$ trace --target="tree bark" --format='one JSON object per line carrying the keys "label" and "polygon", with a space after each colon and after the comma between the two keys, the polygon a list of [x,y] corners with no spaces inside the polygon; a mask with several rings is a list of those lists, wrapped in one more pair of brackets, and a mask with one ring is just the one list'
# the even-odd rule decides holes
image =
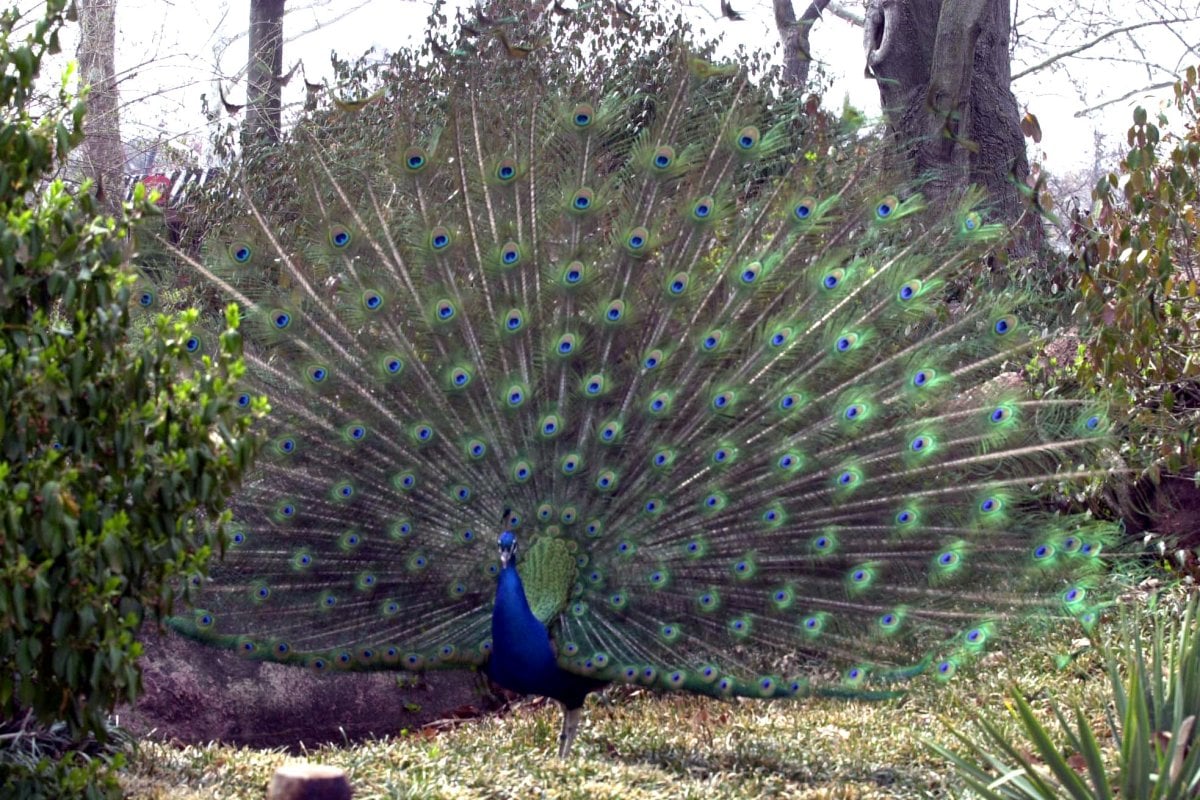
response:
{"label": "tree bark", "polygon": [[798,21],[795,15],[792,0],[773,0],[773,7],[775,23],[784,44],[784,67],[783,78],[786,83],[798,89],[803,89],[807,83],[811,64],[810,36],[812,27],[823,11],[829,4],[830,0],[813,0]]}
{"label": "tree bark", "polygon": [[247,114],[243,131],[243,145],[248,147],[257,144],[278,142],[281,128],[281,86],[276,77],[282,75],[283,55],[283,21],[285,0],[252,0],[250,4]]}
{"label": "tree bark", "polygon": [[125,162],[119,123],[119,97],[115,68],[115,20],[117,0],[81,0],[79,7],[81,33],[77,56],[83,81],[90,87],[86,100],[85,138],[81,150],[84,174],[94,180],[97,197],[108,212],[115,213],[120,206],[124,193],[122,173]]}
{"label": "tree bark", "polygon": [[[1030,206],[1019,189],[1029,175],[1018,107],[1010,88],[1009,38],[1011,29],[1009,0],[870,0],[865,31],[868,74],[876,78],[889,131],[908,160],[908,173],[924,182],[923,191],[935,199],[973,183],[987,190],[992,218],[1014,224]],[[1028,215],[1029,235],[1037,236],[1038,222]]]}

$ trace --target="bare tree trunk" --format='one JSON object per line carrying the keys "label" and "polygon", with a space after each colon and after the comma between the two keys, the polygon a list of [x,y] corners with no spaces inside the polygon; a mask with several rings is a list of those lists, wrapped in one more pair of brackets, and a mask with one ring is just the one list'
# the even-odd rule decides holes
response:
{"label": "bare tree trunk", "polygon": [[85,139],[81,150],[84,174],[95,181],[97,195],[108,212],[116,212],[124,196],[122,173],[125,158],[120,136],[119,115],[119,98],[115,70],[115,20],[117,0],[80,0],[79,7],[81,34],[77,55],[83,81],[90,88],[86,101]]}
{"label": "bare tree trunk", "polygon": [[[1011,91],[1009,40],[1011,26],[1009,0],[870,0],[865,31],[868,72],[877,80],[884,112],[893,136],[910,161],[909,170],[914,177],[927,181],[926,192],[936,198],[971,183],[984,187],[988,193],[993,217],[1013,224],[1030,207],[1017,187],[1029,174],[1017,103]],[[1026,216],[1028,240],[1020,250],[1037,240],[1040,220]]]}
{"label": "bare tree trunk", "polygon": [[274,143],[279,140],[281,125],[281,84],[276,78],[282,74],[283,56],[283,20],[285,0],[252,0],[250,5],[247,115],[243,132],[243,144],[248,146],[258,143]]}

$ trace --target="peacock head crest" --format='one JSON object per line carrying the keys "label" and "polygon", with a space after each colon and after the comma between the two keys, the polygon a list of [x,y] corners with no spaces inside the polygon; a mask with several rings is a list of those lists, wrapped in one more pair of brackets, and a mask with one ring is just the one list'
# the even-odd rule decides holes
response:
{"label": "peacock head crest", "polygon": [[507,566],[516,559],[518,544],[517,538],[513,532],[505,530],[501,533],[498,539],[499,555],[502,566]]}

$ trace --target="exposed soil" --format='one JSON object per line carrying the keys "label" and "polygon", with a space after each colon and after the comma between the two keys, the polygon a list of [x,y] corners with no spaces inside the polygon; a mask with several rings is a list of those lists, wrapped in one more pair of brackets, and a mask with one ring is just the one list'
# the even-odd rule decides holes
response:
{"label": "exposed soil", "polygon": [[480,674],[465,672],[428,673],[414,683],[398,681],[399,672],[342,672],[321,675],[302,668],[246,659],[234,653],[208,647],[167,631],[160,638],[149,625],[143,635],[144,693],[135,706],[118,709],[120,724],[135,734],[192,744],[214,741],[262,747],[308,748],[326,742],[343,742],[397,734],[402,730],[414,730],[436,720],[474,716],[500,706]]}

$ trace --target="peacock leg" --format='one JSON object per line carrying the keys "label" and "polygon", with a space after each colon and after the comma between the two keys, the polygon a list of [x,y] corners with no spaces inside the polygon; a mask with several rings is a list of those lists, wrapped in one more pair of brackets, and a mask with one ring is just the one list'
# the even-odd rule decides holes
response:
{"label": "peacock leg", "polygon": [[559,758],[564,759],[568,756],[573,742],[578,733],[582,714],[582,707],[568,708],[564,707],[563,724],[559,739]]}

